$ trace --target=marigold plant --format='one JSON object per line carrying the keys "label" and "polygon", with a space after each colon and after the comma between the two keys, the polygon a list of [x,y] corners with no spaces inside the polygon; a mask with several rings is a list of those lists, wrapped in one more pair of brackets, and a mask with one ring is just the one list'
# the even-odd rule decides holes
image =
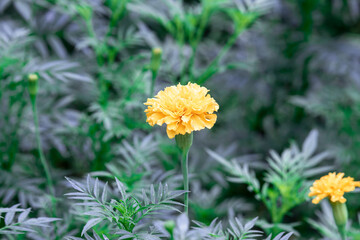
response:
{"label": "marigold plant", "polygon": [[360,187],[360,181],[354,181],[354,178],[350,177],[344,178],[344,173],[336,173],[334,172],[322,177],[314,182],[310,190],[309,197],[316,196],[312,201],[314,204],[318,204],[324,198],[328,197],[331,202],[336,202],[345,203],[346,199],[343,196],[345,192],[350,192],[355,190],[355,187]]}
{"label": "marigold plant", "polygon": [[186,85],[180,85],[168,87],[161,91],[153,98],[148,99],[145,104],[149,107],[145,110],[147,117],[147,121],[151,126],[158,125],[167,124],[167,136],[172,139],[175,135],[182,134],[182,135],[207,128],[212,128],[217,119],[217,115],[213,113],[219,110],[219,106],[216,102],[208,93],[209,90],[194,83],[189,83]]}

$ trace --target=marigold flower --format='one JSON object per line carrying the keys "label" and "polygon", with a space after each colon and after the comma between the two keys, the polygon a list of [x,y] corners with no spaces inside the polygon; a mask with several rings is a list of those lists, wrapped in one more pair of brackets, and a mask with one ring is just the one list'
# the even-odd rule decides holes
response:
{"label": "marigold flower", "polygon": [[152,127],[156,124],[161,126],[163,123],[167,124],[167,136],[172,139],[175,135],[182,134],[182,135],[196,131],[204,129],[205,127],[210,129],[216,123],[217,115],[213,113],[218,110],[219,106],[213,98],[208,93],[209,90],[194,83],[189,83],[186,85],[180,85],[168,87],[161,91],[153,98],[148,99],[144,104],[149,106],[145,111],[147,116],[147,121]]}
{"label": "marigold flower", "polygon": [[327,197],[329,198],[331,202],[336,202],[345,203],[346,199],[343,196],[345,192],[350,192],[355,190],[355,187],[360,187],[360,181],[354,181],[354,178],[350,177],[343,178],[344,173],[340,173],[336,174],[335,172],[322,177],[314,182],[312,187],[310,187],[309,197],[316,196],[312,201],[314,204],[318,204],[321,200]]}

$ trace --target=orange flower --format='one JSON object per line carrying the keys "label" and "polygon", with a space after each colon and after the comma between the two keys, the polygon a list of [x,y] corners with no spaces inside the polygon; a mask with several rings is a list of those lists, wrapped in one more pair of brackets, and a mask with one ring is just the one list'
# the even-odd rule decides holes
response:
{"label": "orange flower", "polygon": [[360,182],[355,180],[351,177],[343,178],[344,173],[340,173],[336,174],[335,172],[322,177],[314,182],[310,190],[309,197],[316,196],[312,201],[314,204],[318,204],[324,198],[328,197],[331,202],[336,202],[345,203],[346,199],[343,196],[345,192],[350,192],[355,190],[355,187],[360,187]]}
{"label": "orange flower", "polygon": [[158,93],[154,98],[149,99],[144,104],[149,106],[145,111],[147,116],[147,121],[152,127],[156,124],[161,126],[163,123],[167,124],[167,134],[169,138],[173,138],[179,134],[185,134],[204,129],[205,127],[210,129],[215,124],[217,117],[214,112],[218,110],[219,106],[213,98],[208,93],[209,90],[194,83],[189,83],[186,85],[180,85],[168,87]]}

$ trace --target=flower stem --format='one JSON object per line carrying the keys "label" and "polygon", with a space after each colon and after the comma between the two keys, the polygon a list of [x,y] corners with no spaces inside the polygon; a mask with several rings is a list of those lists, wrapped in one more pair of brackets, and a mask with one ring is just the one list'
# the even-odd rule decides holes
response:
{"label": "flower stem", "polygon": [[219,63],[230,49],[235,43],[237,39],[241,32],[242,31],[235,31],[226,44],[221,50],[217,56],[212,61],[203,73],[197,78],[197,82],[199,85],[203,84],[212,76],[219,71],[218,63],[219,65]]}
{"label": "flower stem", "polygon": [[189,194],[189,189],[188,172],[188,151],[184,151],[182,154],[182,169],[184,186],[184,190],[186,191],[184,194],[184,211],[187,215],[188,214],[188,210]]}
{"label": "flower stem", "polygon": [[47,182],[47,184],[49,188],[52,195],[54,195],[54,190],[52,180],[47,162],[44,155],[41,142],[39,127],[38,115],[37,110],[36,100],[36,96],[31,96],[31,100],[33,115],[33,119],[34,121],[36,138],[38,151],[41,163],[42,164],[45,171]]}
{"label": "flower stem", "polygon": [[193,142],[193,133],[187,133],[183,135],[179,134],[175,136],[176,143],[181,152],[181,161],[183,177],[185,194],[184,192],[184,212],[188,215],[189,191],[188,168],[188,154]]}
{"label": "flower stem", "polygon": [[155,87],[156,80],[157,74],[157,70],[156,72],[152,72],[152,78],[151,85],[150,90],[151,88],[150,92],[150,96],[154,95]]}
{"label": "flower stem", "polygon": [[154,91],[156,79],[159,69],[161,65],[162,55],[162,49],[158,47],[152,49],[152,52],[150,64],[150,69],[152,74],[152,78],[150,91],[151,97],[154,93]]}

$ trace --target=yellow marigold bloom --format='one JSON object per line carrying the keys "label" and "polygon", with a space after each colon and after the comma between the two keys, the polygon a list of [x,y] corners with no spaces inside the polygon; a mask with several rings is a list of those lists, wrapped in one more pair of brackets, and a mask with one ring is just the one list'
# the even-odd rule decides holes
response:
{"label": "yellow marigold bloom", "polygon": [[343,178],[344,173],[340,173],[336,174],[335,172],[322,177],[314,182],[312,187],[310,187],[309,197],[316,196],[312,201],[314,204],[318,204],[321,200],[327,197],[329,198],[331,202],[336,202],[345,203],[346,199],[343,196],[345,192],[350,192],[355,190],[355,187],[360,187],[360,182],[355,180],[351,177]]}
{"label": "yellow marigold bloom", "polygon": [[144,104],[149,106],[145,111],[147,116],[147,121],[152,127],[156,124],[161,126],[163,123],[167,124],[167,134],[169,138],[174,138],[175,135],[182,134],[182,135],[203,129],[206,127],[210,129],[216,123],[217,115],[213,113],[218,110],[219,106],[213,98],[208,93],[209,90],[194,83],[189,83],[186,85],[180,85],[168,87],[161,91],[153,98],[148,99]]}

